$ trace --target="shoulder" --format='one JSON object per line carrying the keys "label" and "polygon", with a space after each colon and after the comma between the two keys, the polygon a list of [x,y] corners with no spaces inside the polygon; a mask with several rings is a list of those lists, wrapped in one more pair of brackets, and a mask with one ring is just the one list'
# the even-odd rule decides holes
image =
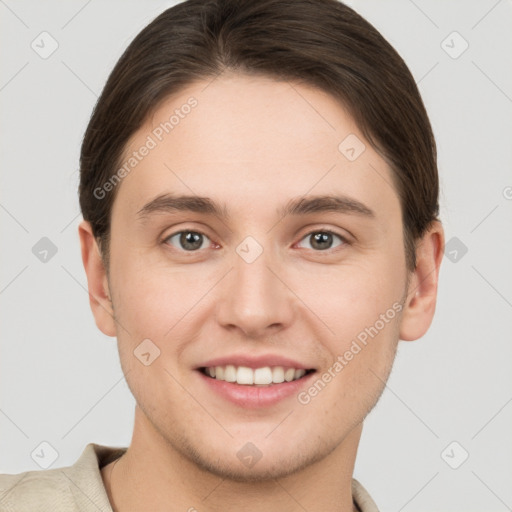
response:
{"label": "shoulder", "polygon": [[354,478],[352,480],[352,492],[353,500],[359,512],[379,512],[378,508],[376,504],[373,500],[368,492],[359,481]]}
{"label": "shoulder", "polygon": [[0,474],[0,512],[18,512],[22,511],[39,512],[79,512],[93,510],[97,512],[111,512],[110,504],[101,478],[100,467],[112,459],[116,458],[126,449],[120,448],[113,448],[90,443],[86,447],[79,458],[73,465],[59,468],[38,471],[34,470],[16,474]]}
{"label": "shoulder", "polygon": [[60,510],[67,506],[67,510],[74,510],[69,480],[65,476],[65,468],[49,470],[30,471],[13,475],[4,474],[0,475],[0,512],[11,512],[22,510],[41,511]]}

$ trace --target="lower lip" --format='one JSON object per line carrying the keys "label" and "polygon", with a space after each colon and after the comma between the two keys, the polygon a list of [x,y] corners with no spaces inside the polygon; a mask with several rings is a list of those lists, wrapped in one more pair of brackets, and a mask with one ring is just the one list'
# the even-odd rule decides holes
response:
{"label": "lower lip", "polygon": [[295,381],[287,382],[265,386],[242,385],[228,382],[209,377],[198,370],[198,374],[210,388],[224,398],[238,406],[246,408],[259,408],[272,406],[293,395],[297,395],[301,389],[308,383],[310,379],[316,372],[312,372]]}

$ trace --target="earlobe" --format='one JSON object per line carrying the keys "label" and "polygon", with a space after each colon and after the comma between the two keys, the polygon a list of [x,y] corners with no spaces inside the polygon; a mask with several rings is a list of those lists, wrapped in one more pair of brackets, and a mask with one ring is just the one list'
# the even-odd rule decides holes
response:
{"label": "earlobe", "polygon": [[82,221],[78,229],[81,247],[82,259],[88,282],[89,300],[90,306],[97,326],[105,335],[114,337],[116,334],[114,315],[106,271],[97,242],[93,234],[91,226],[88,221]]}
{"label": "earlobe", "polygon": [[410,278],[407,295],[404,305],[400,328],[400,339],[406,341],[412,341],[424,336],[431,324],[435,311],[437,296],[439,272],[444,250],[444,232],[440,221],[435,221],[425,235],[418,241],[416,249],[416,267]]}

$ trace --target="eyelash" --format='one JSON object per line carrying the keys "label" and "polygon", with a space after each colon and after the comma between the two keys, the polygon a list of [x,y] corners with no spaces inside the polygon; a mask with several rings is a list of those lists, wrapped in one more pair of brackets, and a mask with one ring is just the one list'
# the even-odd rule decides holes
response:
{"label": "eyelash", "polygon": [[[329,234],[338,237],[342,242],[341,246],[336,247],[331,249],[319,250],[309,249],[316,253],[325,253],[330,254],[336,251],[341,247],[345,245],[350,245],[350,241],[344,236],[330,229],[326,228],[324,229],[318,229],[311,231],[303,236],[300,240],[301,241],[315,234],[321,233],[324,234]],[[173,233],[165,237],[162,241],[163,244],[169,245],[167,242],[172,238],[177,235],[184,233],[195,233],[200,235],[210,240],[210,237],[201,231],[199,230],[188,229],[184,229]],[[192,254],[200,252],[201,250],[188,251],[179,249],[172,247],[179,252]]]}

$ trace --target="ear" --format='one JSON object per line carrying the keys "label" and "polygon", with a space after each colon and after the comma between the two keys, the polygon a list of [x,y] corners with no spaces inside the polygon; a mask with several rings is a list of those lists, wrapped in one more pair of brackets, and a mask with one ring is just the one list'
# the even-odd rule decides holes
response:
{"label": "ear", "polygon": [[406,341],[413,341],[424,335],[430,326],[434,315],[437,297],[439,271],[444,251],[444,231],[440,222],[436,220],[429,230],[418,242],[416,246],[416,267],[410,276],[407,296],[404,306],[400,327],[400,339]]}
{"label": "ear", "polygon": [[93,234],[91,226],[88,221],[82,221],[78,227],[81,249],[82,259],[88,282],[89,298],[90,306],[97,326],[105,335],[114,337],[116,334],[114,315],[106,271],[101,256],[100,250]]}

